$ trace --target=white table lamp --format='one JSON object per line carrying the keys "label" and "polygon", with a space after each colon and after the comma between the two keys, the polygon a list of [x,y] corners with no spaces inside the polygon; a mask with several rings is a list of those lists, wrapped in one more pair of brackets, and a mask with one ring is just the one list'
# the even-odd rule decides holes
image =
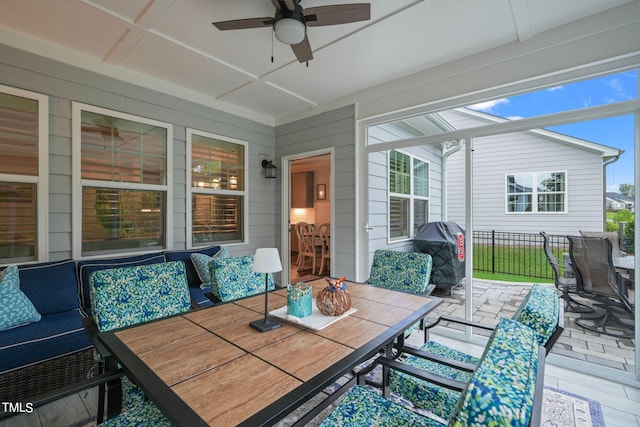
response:
{"label": "white table lamp", "polygon": [[278,321],[268,317],[268,274],[282,271],[282,266],[277,248],[258,248],[255,254],[252,269],[254,273],[265,273],[265,300],[264,319],[255,321],[250,323],[250,326],[262,332],[269,331],[280,327],[283,325]]}

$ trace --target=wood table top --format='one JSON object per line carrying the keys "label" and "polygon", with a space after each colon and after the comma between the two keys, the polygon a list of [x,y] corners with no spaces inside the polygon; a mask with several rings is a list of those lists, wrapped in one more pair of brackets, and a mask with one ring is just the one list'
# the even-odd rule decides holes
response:
{"label": "wood table top", "polygon": [[[281,418],[355,366],[373,355],[441,302],[439,298],[417,296],[350,282],[348,289],[352,296],[352,304],[358,311],[318,331],[283,322],[282,328],[262,333],[250,327],[249,323],[264,316],[264,294],[206,308],[120,330],[102,333],[100,338],[124,367],[129,377],[143,388],[147,394],[176,425],[208,425],[217,426],[270,424]],[[286,306],[287,289],[282,289],[269,293],[269,311]],[[321,279],[309,283],[314,287],[314,295],[328,284]]]}

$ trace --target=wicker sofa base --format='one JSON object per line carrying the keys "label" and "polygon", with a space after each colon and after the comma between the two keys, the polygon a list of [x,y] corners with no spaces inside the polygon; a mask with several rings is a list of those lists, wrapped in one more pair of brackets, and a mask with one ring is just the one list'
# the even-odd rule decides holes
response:
{"label": "wicker sofa base", "polygon": [[88,348],[66,355],[4,373],[0,375],[0,402],[15,402],[26,401],[40,394],[55,390],[64,386],[87,378],[90,370],[95,362],[92,348]]}

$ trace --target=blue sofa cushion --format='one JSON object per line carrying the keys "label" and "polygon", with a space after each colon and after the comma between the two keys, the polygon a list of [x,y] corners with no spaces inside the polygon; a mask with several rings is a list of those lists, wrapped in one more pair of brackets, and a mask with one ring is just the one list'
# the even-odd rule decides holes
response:
{"label": "blue sofa cushion", "polygon": [[90,277],[90,285],[93,317],[99,330],[104,331],[120,328],[188,311],[191,307],[185,271],[185,264],[181,261],[95,271]]}
{"label": "blue sofa cushion", "polygon": [[196,271],[196,270],[191,261],[191,254],[196,253],[212,256],[216,254],[221,248],[219,245],[200,248],[182,251],[166,251],[164,253],[166,261],[183,261],[185,265],[186,269],[187,282],[189,287],[199,287],[201,282]]}
{"label": "blue sofa cushion", "polygon": [[46,315],[42,321],[6,331],[0,333],[0,374],[4,372],[89,348],[91,344],[82,325],[82,317],[80,309],[70,311]]}
{"label": "blue sofa cushion", "polygon": [[20,290],[19,275],[17,266],[11,265],[0,273],[0,331],[9,329],[39,321],[41,316],[37,311],[26,295]]}
{"label": "blue sofa cushion", "polygon": [[108,269],[152,264],[157,263],[161,263],[165,261],[165,256],[161,253],[148,254],[128,257],[124,257],[103,259],[96,259],[81,261],[78,262],[78,267],[79,289],[82,306],[89,313],[91,308],[89,282],[89,277],[93,272]]}
{"label": "blue sofa cushion", "polygon": [[20,285],[21,289],[27,296],[41,315],[46,315],[79,309],[78,290],[76,275],[76,263],[72,260],[65,260],[35,264],[27,264],[19,266]]}
{"label": "blue sofa cushion", "polygon": [[[208,306],[213,305],[213,302],[208,298],[205,295],[206,292],[211,292],[211,289],[202,289],[199,287],[189,287],[189,291],[190,297],[192,301],[197,303],[200,307],[204,307]],[[219,300],[216,302],[220,302]]]}

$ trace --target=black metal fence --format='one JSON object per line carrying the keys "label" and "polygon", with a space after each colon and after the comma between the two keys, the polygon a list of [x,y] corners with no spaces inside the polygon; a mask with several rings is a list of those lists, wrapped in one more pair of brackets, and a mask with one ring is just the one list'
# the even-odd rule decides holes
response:
{"label": "black metal fence", "polygon": [[[539,278],[553,280],[553,272],[545,256],[543,248],[543,240],[541,234],[503,232],[493,231],[474,231],[474,244],[473,259],[475,271]],[[548,235],[552,250],[559,261],[564,260],[564,253],[569,254],[569,244],[565,236]]]}

